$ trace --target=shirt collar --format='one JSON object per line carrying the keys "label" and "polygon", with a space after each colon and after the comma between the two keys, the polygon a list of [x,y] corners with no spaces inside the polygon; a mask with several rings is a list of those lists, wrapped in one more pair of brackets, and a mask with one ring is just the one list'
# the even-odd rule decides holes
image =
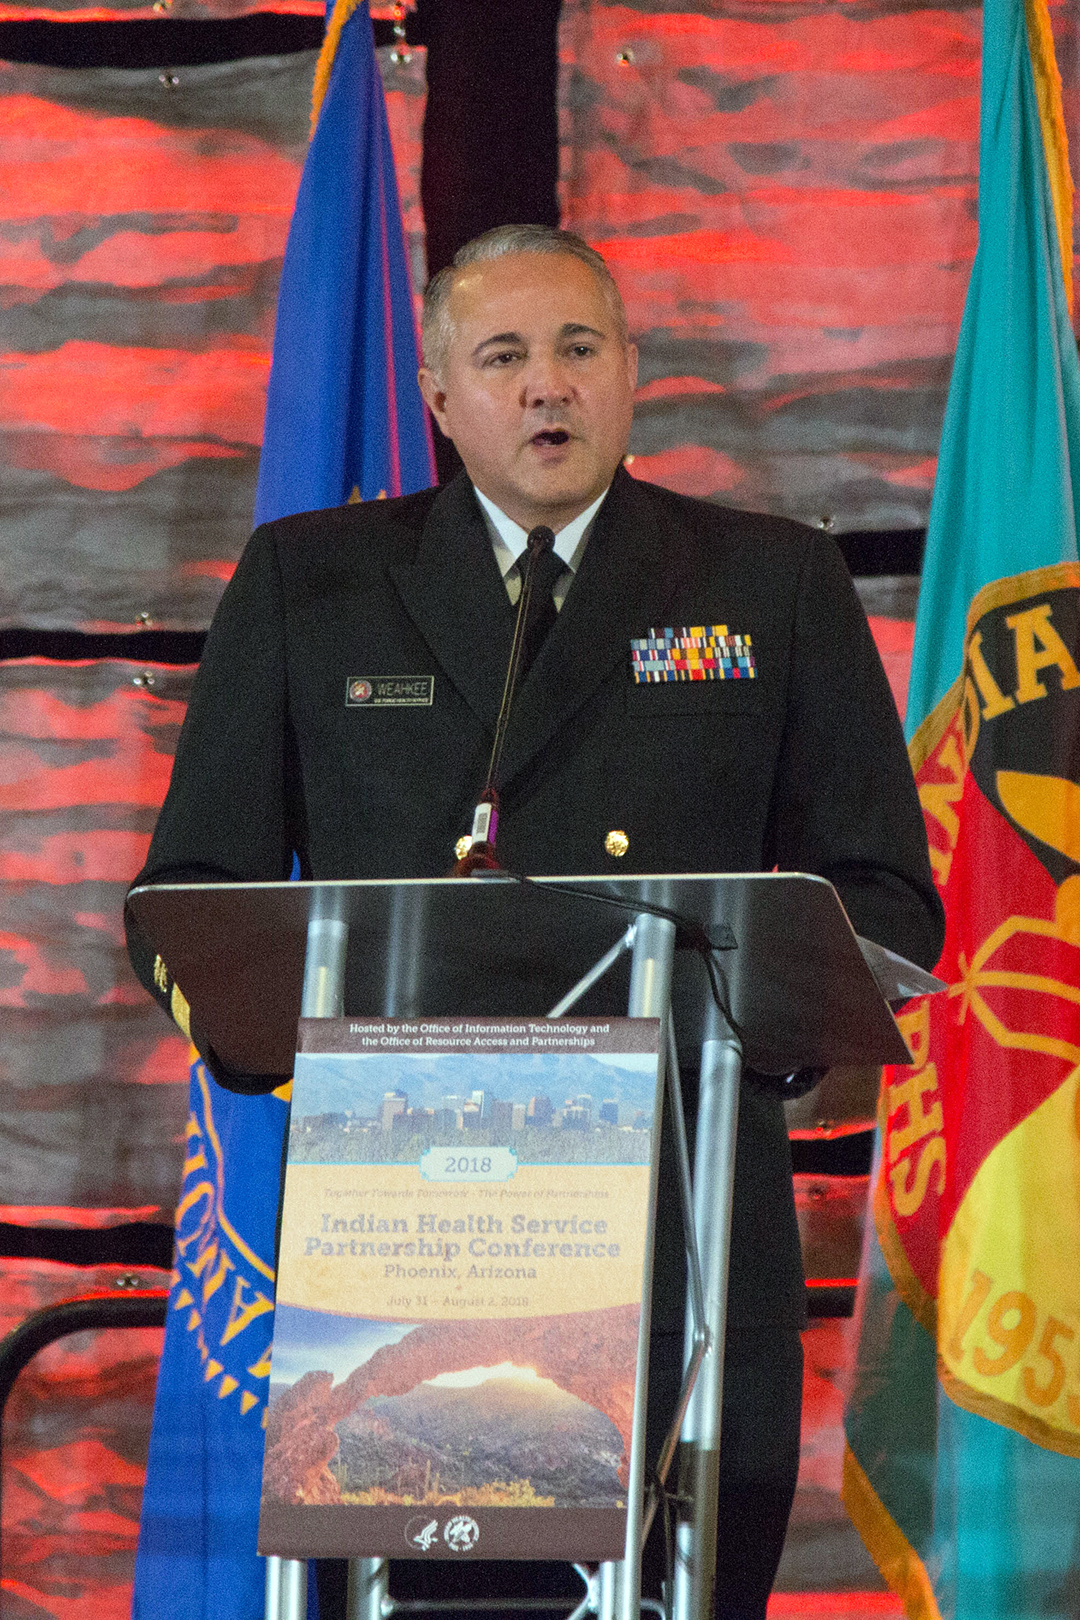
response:
{"label": "shirt collar", "polygon": [[[501,574],[505,578],[513,569],[526,546],[528,531],[511,519],[474,485],[475,494],[483,512]],[[576,573],[580,565],[590,527],[607,493],[606,489],[586,510],[559,531],[555,538],[554,551],[572,572]]]}

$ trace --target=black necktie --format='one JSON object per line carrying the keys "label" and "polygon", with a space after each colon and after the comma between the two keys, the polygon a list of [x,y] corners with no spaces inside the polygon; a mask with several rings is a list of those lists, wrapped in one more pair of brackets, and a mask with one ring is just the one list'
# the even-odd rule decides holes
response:
{"label": "black necktie", "polygon": [[[523,676],[532,664],[557,617],[553,594],[555,586],[566,569],[566,563],[550,548],[537,559],[534,573],[532,595],[524,631],[519,674]],[[518,563],[524,581],[524,568],[528,558],[523,551]]]}

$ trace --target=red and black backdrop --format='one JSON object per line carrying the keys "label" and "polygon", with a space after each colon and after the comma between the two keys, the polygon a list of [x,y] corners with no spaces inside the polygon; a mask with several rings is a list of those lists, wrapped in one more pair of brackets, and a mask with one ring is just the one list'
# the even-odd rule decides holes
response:
{"label": "red and black backdrop", "polygon": [[[280,260],[306,143],[311,76],[323,25],[318,0],[0,0],[0,1025],[0,1332],[37,1306],[126,1272],[152,1282],[166,1270],[186,1111],[186,1047],[139,990],[122,956],[120,900],[146,849],[206,626],[249,530]],[[976,6],[867,0],[421,0],[395,45],[388,11],[376,23],[417,288],[473,234],[507,220],[564,221],[604,250],[623,289],[642,359],[634,469],[673,487],[822,524],[836,531],[873,614],[898,695],[951,356],[975,241],[979,16]],[[35,1359],[8,1408],[3,1489],[3,1613],[14,1620],[125,1615],[157,1340],[151,1331],[71,1339]],[[1074,20],[1064,1],[1054,12],[1070,122],[1078,109]]]}

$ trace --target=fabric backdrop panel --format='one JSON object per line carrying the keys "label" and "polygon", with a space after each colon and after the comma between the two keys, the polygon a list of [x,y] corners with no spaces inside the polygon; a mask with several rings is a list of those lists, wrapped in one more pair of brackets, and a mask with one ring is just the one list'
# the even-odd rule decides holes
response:
{"label": "fabric backdrop panel", "polygon": [[40,20],[58,22],[84,22],[179,19],[186,20],[227,20],[259,12],[322,16],[324,12],[323,0],[115,0],[110,4],[95,4],[93,0],[38,0],[34,3],[21,4],[16,0],[0,0],[0,22],[20,22]]}
{"label": "fabric backdrop panel", "polygon": [[[141,19],[226,20],[260,12],[320,16],[324,14],[323,0],[119,0],[113,4],[94,4],[92,0],[42,0],[29,4],[19,4],[12,0],[0,0],[0,21],[111,21]],[[369,7],[372,17],[393,20],[397,7],[388,0],[373,0]],[[403,10],[415,10],[415,0],[404,0]]]}
{"label": "fabric backdrop panel", "polygon": [[39,627],[116,628],[147,614],[156,626],[204,627],[249,533],[280,263],[307,139],[313,53],[177,69],[173,72],[0,65],[0,116],[5,126],[5,185],[0,201],[0,504],[6,532],[0,624]]}
{"label": "fabric backdrop panel", "polygon": [[[4,1432],[2,1612],[5,1620],[71,1620],[77,1615],[100,1620],[128,1620],[136,1539],[157,1368],[163,1334],[155,1328],[82,1333],[61,1339],[38,1354],[18,1379],[6,1408]],[[76,1267],[35,1260],[0,1258],[0,1336],[12,1330],[31,1312],[94,1288],[115,1287],[118,1275],[132,1270],[115,1266]],[[168,1273],[140,1268],[136,1273],[144,1287],[167,1286]]]}
{"label": "fabric backdrop panel", "polygon": [[[424,120],[427,98],[426,47],[379,47],[375,53],[383,83],[388,123],[398,184],[403,227],[418,320],[424,287],[427,281],[425,227],[420,191]],[[377,15],[377,8],[371,7],[372,14]]]}
{"label": "fabric backdrop panel", "polygon": [[641,354],[641,389],[634,431],[635,471],[685,491],[846,529],[920,526],[925,523],[948,378],[975,241],[980,11],[970,6],[923,8],[903,3],[705,3],[677,9],[659,0],[564,0],[562,30],[563,197],[566,222],[605,252],[624,293]]}
{"label": "fabric backdrop panel", "polygon": [[58,664],[29,659],[0,664],[0,1020],[0,1181],[5,1205],[129,1209],[133,1219],[171,1219],[179,1182],[188,1085],[188,1045],[133,978],[124,949],[121,911],[125,891],[142,864],[168,777],[193,671],[121,661]]}

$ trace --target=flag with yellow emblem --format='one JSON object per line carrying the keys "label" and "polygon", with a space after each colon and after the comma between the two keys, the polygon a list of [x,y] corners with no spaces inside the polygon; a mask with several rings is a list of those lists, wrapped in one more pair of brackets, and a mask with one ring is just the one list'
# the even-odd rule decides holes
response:
{"label": "flag with yellow emblem", "polygon": [[911,1620],[1073,1620],[1080,1610],[1080,582],[1076,523],[1080,482],[1080,365],[1071,324],[1072,192],[1047,0],[985,0],[979,186],[979,239],[949,393],[920,594],[908,711],[909,748],[948,924],[939,972],[949,989],[913,1002],[900,1018],[913,1061],[885,1072],[860,1303],[858,1362],[847,1413],[844,1498],[857,1527]]}
{"label": "flag with yellow emblem", "polygon": [[[256,1547],[273,1321],[275,1227],[288,1103],[286,1090],[261,1097],[225,1092],[197,1061],[192,1072],[186,1160],[176,1225],[176,1258],[165,1345],[160,1369],[136,1566],[133,1620],[259,1620],[264,1611],[265,1564]],[[367,5],[360,0],[336,0],[316,75],[314,127],[283,266],[256,515],[259,521],[359,498],[412,493],[434,481],[430,439],[418,385],[415,322],[386,115]],[[186,1005],[174,986],[172,1012],[186,1031]],[[308,1583],[308,1617],[317,1613],[314,1582]]]}

